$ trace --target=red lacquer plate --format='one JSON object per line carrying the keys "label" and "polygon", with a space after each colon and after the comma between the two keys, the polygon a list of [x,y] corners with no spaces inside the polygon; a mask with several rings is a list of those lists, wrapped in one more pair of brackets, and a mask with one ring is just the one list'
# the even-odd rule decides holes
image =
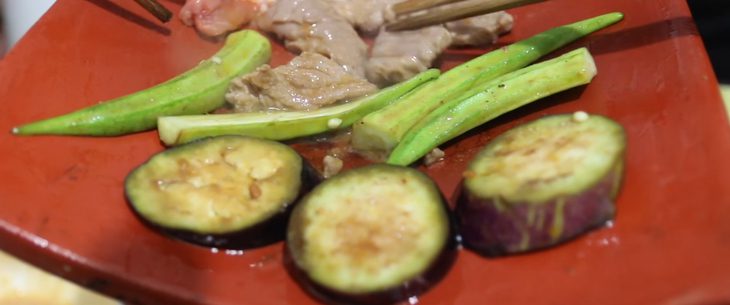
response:
{"label": "red lacquer plate", "polygon": [[[613,11],[624,11],[626,20],[555,53],[586,45],[595,56],[599,72],[592,84],[545,99],[486,125],[446,147],[447,160],[424,170],[439,182],[447,197],[453,196],[465,163],[489,140],[513,125],[550,114],[582,110],[611,117],[625,126],[629,141],[624,185],[617,202],[618,212],[614,223],[550,250],[503,258],[483,258],[463,249],[445,279],[418,299],[421,304],[728,304],[730,295],[730,131],[713,72],[685,2],[681,0],[564,0],[555,0],[510,11],[516,16],[515,30],[500,41],[502,45],[558,25]],[[162,148],[154,131],[116,138],[60,137],[14,137],[9,130],[18,124],[66,112],[151,86],[190,68],[215,52],[222,43],[203,39],[176,19],[162,26],[130,0],[60,0],[0,64],[0,237],[0,248],[56,274],[134,304],[316,304],[287,274],[282,265],[282,243],[250,251],[215,251],[166,238],[145,227],[131,214],[123,195],[123,180],[130,170]],[[449,52],[442,60],[445,68],[479,53],[473,49]],[[289,56],[280,46],[275,49],[273,64],[285,63]],[[323,149],[300,146],[314,160]],[[183,0],[161,2],[177,12]]]}

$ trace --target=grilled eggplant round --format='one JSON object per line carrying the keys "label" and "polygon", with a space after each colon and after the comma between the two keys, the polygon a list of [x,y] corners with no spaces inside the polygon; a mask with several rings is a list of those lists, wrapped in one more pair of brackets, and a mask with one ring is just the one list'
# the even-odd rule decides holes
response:
{"label": "grilled eggplant round", "polygon": [[125,191],[131,207],[144,222],[168,235],[199,245],[235,249],[251,248],[268,244],[284,239],[288,217],[293,205],[299,197],[320,181],[319,176],[298,153],[288,146],[274,141],[240,136],[222,136],[198,141],[172,148],[155,155],[128,176],[125,183]]}
{"label": "grilled eggplant round", "polygon": [[491,142],[472,160],[464,174],[463,186],[456,210],[464,245],[487,256],[524,252],[551,246],[575,237],[592,228],[602,225],[613,217],[615,209],[614,199],[619,189],[622,175],[625,146],[625,136],[623,128],[617,123],[605,117],[579,112],[572,114],[550,116],[513,128]]}
{"label": "grilled eggplant round", "polygon": [[379,304],[396,302],[420,294],[437,282],[447,272],[457,254],[453,228],[446,204],[437,186],[423,173],[411,168],[381,164],[377,164],[352,170],[336,175],[316,187],[295,207],[289,222],[286,247],[287,266],[297,281],[314,296],[331,303],[348,304]]}

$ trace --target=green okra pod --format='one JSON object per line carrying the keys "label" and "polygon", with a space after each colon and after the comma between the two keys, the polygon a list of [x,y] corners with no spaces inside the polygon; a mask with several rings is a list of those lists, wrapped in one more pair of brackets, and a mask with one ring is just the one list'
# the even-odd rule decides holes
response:
{"label": "green okra pod", "polygon": [[487,53],[458,66],[446,72],[435,81],[428,84],[400,101],[366,116],[353,127],[353,147],[359,150],[386,153],[390,151],[417,122],[438,107],[448,103],[456,103],[474,93],[472,88],[478,88],[495,78],[526,66],[543,56],[573,41],[620,21],[623,17],[622,13],[614,12],[554,28],[508,46]]}
{"label": "green okra pod", "polygon": [[225,93],[232,78],[248,72],[269,61],[271,54],[271,45],[267,38],[253,30],[243,30],[229,35],[222,49],[209,59],[203,61],[194,68],[174,78],[153,87],[56,117],[31,123],[14,128],[13,133],[19,135],[35,135],[44,134],[67,135],[113,136],[148,130],[155,127],[159,116],[168,115],[199,114],[211,111],[223,105]]}
{"label": "green okra pod", "polygon": [[429,69],[401,83],[391,86],[371,95],[349,103],[327,107],[312,111],[298,111],[264,112],[206,115],[174,116],[160,117],[158,121],[158,130],[161,141],[167,145],[176,145],[207,137],[223,135],[245,135],[274,140],[285,140],[349,127],[356,121],[369,113],[385,106],[418,87],[438,77],[440,73],[438,69]]}
{"label": "green okra pod", "polygon": [[417,160],[439,145],[456,137],[471,129],[512,110],[544,97],[578,86],[589,83],[597,72],[594,60],[586,48],[581,48],[553,59],[526,67],[498,78],[489,83],[478,93],[456,104],[449,104],[439,107],[428,115],[409,131],[390,154],[387,163],[398,165],[407,165]]}

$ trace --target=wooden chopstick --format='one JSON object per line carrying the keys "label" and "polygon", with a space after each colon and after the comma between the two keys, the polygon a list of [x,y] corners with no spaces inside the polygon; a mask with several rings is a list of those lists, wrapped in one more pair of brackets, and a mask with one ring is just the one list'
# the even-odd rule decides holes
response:
{"label": "wooden chopstick", "polygon": [[155,0],[135,0],[135,2],[142,6],[149,12],[154,15],[157,19],[163,22],[167,22],[172,18],[172,13],[167,9]]}
{"label": "wooden chopstick", "polygon": [[460,1],[462,0],[411,0],[409,1],[405,1],[399,2],[393,5],[391,10],[397,15],[395,16],[411,13],[413,12],[427,9],[441,5]]}
{"label": "wooden chopstick", "polygon": [[[396,19],[392,22],[386,24],[386,30],[391,31],[409,30],[442,23],[485,14],[535,3],[547,0],[467,0],[463,1],[453,0],[409,0],[399,3],[393,6],[393,10],[396,14]],[[447,3],[451,4],[443,5]]]}

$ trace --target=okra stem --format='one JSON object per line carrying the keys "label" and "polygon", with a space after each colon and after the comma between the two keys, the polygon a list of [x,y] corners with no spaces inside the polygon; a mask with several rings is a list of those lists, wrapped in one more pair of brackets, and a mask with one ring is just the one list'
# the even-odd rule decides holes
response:
{"label": "okra stem", "polygon": [[429,114],[408,132],[391,153],[386,163],[398,165],[407,165],[417,160],[439,145],[462,134],[467,131],[503,114],[517,108],[544,97],[578,86],[589,83],[596,74],[596,68],[592,57],[586,48],[581,48],[553,59],[526,67],[493,80],[486,85],[482,91],[460,102],[443,105]]}
{"label": "okra stem", "polygon": [[620,21],[623,17],[622,13],[614,12],[551,29],[521,41],[485,54],[445,72],[441,77],[398,102],[366,116],[353,127],[353,147],[359,150],[388,153],[416,123],[439,106],[450,103],[457,103],[470,95],[471,88],[478,87],[495,78],[526,66],[541,57],[573,41]]}
{"label": "okra stem", "polygon": [[159,118],[158,123],[159,134],[161,141],[167,145],[176,145],[192,141],[201,138],[222,135],[245,135],[274,140],[285,140],[349,127],[356,121],[369,113],[385,106],[425,83],[438,77],[440,73],[438,69],[430,69],[419,74],[406,81],[384,89],[374,94],[349,103],[320,109],[313,111],[301,111],[244,113],[209,115],[173,116]]}

